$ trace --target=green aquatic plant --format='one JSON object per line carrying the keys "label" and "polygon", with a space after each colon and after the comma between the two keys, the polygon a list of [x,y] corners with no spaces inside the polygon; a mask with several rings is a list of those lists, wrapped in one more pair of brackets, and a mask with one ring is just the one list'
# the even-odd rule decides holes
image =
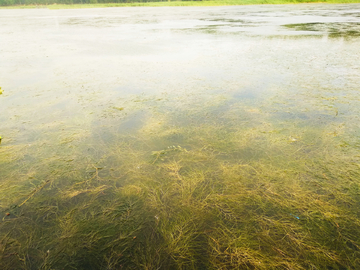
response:
{"label": "green aquatic plant", "polygon": [[360,181],[356,126],[358,119],[351,116],[333,115],[319,122],[318,115],[331,115],[326,106],[328,101],[312,92],[313,104],[306,109],[293,106],[291,113],[278,114],[286,100],[277,97],[275,102],[266,101],[256,106],[242,100],[234,100],[223,95],[206,96],[190,101],[180,95],[165,102],[158,97],[134,97],[127,104],[127,114],[113,112],[113,104],[104,109],[104,114],[93,114],[85,119],[74,117],[69,120],[67,129],[62,131],[60,122],[47,126],[39,124],[35,129],[49,132],[50,138],[43,132],[37,132],[31,143],[3,145],[0,149],[1,188],[0,269],[55,269],[59,268],[90,269],[334,269],[359,269],[360,245],[360,217],[358,212]]}

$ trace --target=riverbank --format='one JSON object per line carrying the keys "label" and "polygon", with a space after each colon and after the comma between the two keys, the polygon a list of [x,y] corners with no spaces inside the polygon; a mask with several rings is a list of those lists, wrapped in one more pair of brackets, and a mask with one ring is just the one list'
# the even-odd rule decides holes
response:
{"label": "riverbank", "polygon": [[120,3],[106,3],[84,4],[61,4],[39,5],[20,5],[4,6],[0,6],[0,9],[10,9],[37,8],[60,9],[72,9],[95,8],[118,7],[135,7],[139,6],[154,7],[181,6],[218,6],[241,5],[252,5],[275,4],[297,4],[322,3],[337,4],[360,3],[360,0],[340,0],[311,1],[282,0],[220,0],[216,1],[181,1],[147,2]]}

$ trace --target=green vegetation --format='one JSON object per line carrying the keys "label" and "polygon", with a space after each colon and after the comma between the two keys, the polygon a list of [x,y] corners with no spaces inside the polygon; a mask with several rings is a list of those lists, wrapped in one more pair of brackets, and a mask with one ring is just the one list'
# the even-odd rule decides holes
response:
{"label": "green vegetation", "polygon": [[289,24],[283,26],[285,27],[299,31],[323,31],[328,33],[329,37],[333,38],[342,37],[356,37],[360,36],[360,23],[356,23],[348,22],[343,24],[335,23],[311,23]]}
{"label": "green vegetation", "polygon": [[359,0],[221,0],[187,1],[150,1],[132,0],[128,1],[122,0],[113,0],[109,1],[105,0],[0,0],[0,6],[5,6],[15,8],[38,8],[63,9],[72,8],[76,9],[81,8],[90,8],[113,7],[136,6],[210,6],[241,5],[275,4],[285,4],[308,3],[359,3]]}
{"label": "green vegetation", "polygon": [[[283,93],[256,103],[245,98],[239,100],[223,95],[198,95],[193,100],[187,96],[140,96],[105,108],[102,115],[94,114],[85,120],[73,118],[64,129],[55,124],[51,127],[35,126],[23,143],[4,141],[0,148],[1,187],[0,192],[0,269],[360,269],[360,165],[358,127],[359,101],[357,93],[340,96],[328,96],[310,89],[290,97]],[[301,105],[301,95],[306,95],[308,102]],[[351,107],[348,112],[340,109],[349,105],[350,101]]]}

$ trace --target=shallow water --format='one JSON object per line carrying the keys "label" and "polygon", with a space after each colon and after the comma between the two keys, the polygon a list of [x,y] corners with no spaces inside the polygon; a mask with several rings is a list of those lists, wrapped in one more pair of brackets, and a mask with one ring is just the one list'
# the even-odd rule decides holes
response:
{"label": "shallow water", "polygon": [[[162,7],[83,9],[82,10],[0,10],[0,87],[5,91],[0,95],[0,209],[5,217],[1,220],[4,264],[18,265],[18,269],[38,269],[40,264],[45,269],[64,265],[58,254],[65,252],[72,267],[91,269],[84,261],[86,256],[66,242],[69,251],[46,252],[57,247],[54,243],[70,239],[70,243],[87,240],[66,231],[65,218],[74,219],[71,224],[78,224],[75,217],[68,216],[80,207],[85,220],[93,215],[86,205],[93,203],[103,221],[113,223],[116,216],[110,215],[119,202],[115,198],[133,196],[152,209],[147,209],[138,224],[148,224],[152,220],[153,234],[162,251],[166,245],[166,256],[174,260],[163,264],[137,256],[145,251],[134,251],[127,241],[123,252],[131,250],[129,257],[113,259],[112,250],[121,249],[117,242],[101,253],[93,264],[94,269],[111,269],[124,264],[127,269],[355,269],[359,267],[359,239],[356,231],[343,232],[336,236],[343,241],[353,257],[347,259],[338,245],[326,243],[325,227],[313,229],[322,222],[330,222],[337,231],[341,218],[356,230],[359,223],[360,5],[310,5],[231,6],[231,7]],[[310,232],[319,232],[312,240],[302,240],[314,249],[310,256],[304,251],[305,262],[293,254],[284,254],[286,248],[276,245],[285,239],[279,232],[260,244],[253,239],[263,239],[252,235],[273,225],[259,225],[255,232],[239,227],[231,236],[246,244],[240,254],[248,252],[247,261],[238,254],[237,244],[218,240],[220,226],[206,227],[201,235],[194,229],[194,239],[212,239],[224,247],[210,248],[213,244],[193,243],[193,249],[175,249],[187,240],[180,237],[175,245],[166,234],[189,217],[182,210],[201,216],[197,211],[205,211],[207,214],[198,223],[211,224],[206,220],[209,216],[204,209],[217,209],[214,218],[231,232],[238,219],[264,216],[269,219],[307,220],[300,228]],[[247,205],[242,197],[234,200],[245,209],[232,206],[230,199],[216,196],[234,196],[233,190],[240,190],[239,183],[249,194],[239,194],[248,200],[253,192],[260,192],[258,198]],[[203,203],[210,207],[188,208],[186,193],[166,197],[164,189],[187,190],[194,197],[196,207]],[[283,198],[260,214],[258,210],[268,204],[260,202],[277,192]],[[284,228],[285,236],[296,230],[285,221],[275,227]],[[33,230],[33,247],[21,232]],[[102,226],[82,229],[101,235]],[[285,258],[279,265],[270,264],[268,258]],[[174,225],[160,222],[174,215]],[[236,256],[234,265],[226,262],[226,256]],[[305,198],[312,197],[308,206],[301,205]],[[108,268],[101,256],[109,255]],[[271,253],[265,248],[274,239]],[[245,232],[254,237],[240,240]],[[285,207],[292,200],[292,211]],[[325,246],[326,252],[314,247]],[[150,194],[160,194],[158,200]],[[33,225],[29,225],[27,219],[33,219]],[[304,245],[301,250],[313,250]],[[46,224],[45,216],[52,220]],[[255,248],[264,245],[263,251]],[[220,255],[213,257],[216,249]]]}

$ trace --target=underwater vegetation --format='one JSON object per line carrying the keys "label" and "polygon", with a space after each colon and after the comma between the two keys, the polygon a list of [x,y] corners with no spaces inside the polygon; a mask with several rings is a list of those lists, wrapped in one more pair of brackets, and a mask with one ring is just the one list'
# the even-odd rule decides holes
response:
{"label": "underwater vegetation", "polygon": [[348,22],[344,23],[310,23],[290,24],[284,25],[284,27],[295,30],[300,31],[301,31],[324,32],[328,34],[329,37],[356,37],[360,35],[360,23],[354,22]]}
{"label": "underwater vegetation", "polygon": [[[358,101],[356,94],[333,98],[325,97],[313,90],[288,96],[280,94],[254,104],[247,99],[215,94],[191,98],[181,95],[169,97],[143,95],[103,109],[103,114],[82,121],[82,129],[77,128],[79,119],[72,119],[66,130],[58,129],[55,123],[51,133],[42,132],[43,126],[33,127],[37,132],[31,142],[16,143],[4,140],[0,148],[1,187],[0,194],[0,269],[360,269],[360,165],[358,124]],[[311,100],[311,106],[294,105],[305,93]],[[353,111],[341,111],[341,104],[347,100],[351,101]]]}
{"label": "underwater vegetation", "polygon": [[0,68],[0,84],[5,90],[0,100],[0,270],[100,269],[217,270],[360,270],[360,64],[358,15],[354,10],[360,5],[307,5],[303,6],[281,6],[201,8],[141,8],[77,10],[2,10],[0,36],[2,57]]}

